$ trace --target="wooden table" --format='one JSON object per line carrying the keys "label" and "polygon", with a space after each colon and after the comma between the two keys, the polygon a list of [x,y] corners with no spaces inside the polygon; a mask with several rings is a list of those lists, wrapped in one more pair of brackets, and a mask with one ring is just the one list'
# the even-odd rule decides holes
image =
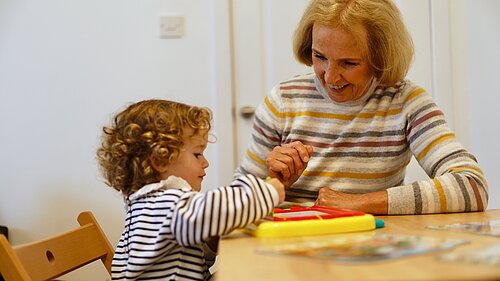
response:
{"label": "wooden table", "polygon": [[[437,260],[437,256],[446,252],[423,254],[376,262],[352,263],[348,264],[303,257],[264,254],[255,252],[257,248],[271,244],[280,244],[290,242],[292,238],[258,239],[237,231],[221,240],[216,277],[217,281],[271,280],[302,281],[312,280],[316,281],[329,280],[450,280],[500,280],[500,266],[474,264],[463,262],[453,262]],[[470,240],[470,243],[458,246],[448,252],[463,251],[500,244],[500,238],[496,237],[443,230],[426,229],[426,225],[435,225],[484,221],[500,219],[500,210],[489,210],[485,212],[443,214],[431,215],[391,216],[376,216],[385,221],[385,227],[373,231],[377,233],[416,235],[465,239]]]}

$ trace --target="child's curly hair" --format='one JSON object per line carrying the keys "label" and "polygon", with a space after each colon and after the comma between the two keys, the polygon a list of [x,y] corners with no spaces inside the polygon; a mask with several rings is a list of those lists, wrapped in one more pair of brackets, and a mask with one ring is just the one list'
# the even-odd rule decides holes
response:
{"label": "child's curly hair", "polygon": [[211,127],[212,113],[208,108],[192,106],[180,103],[164,100],[145,100],[129,106],[123,111],[116,115],[110,127],[104,126],[101,146],[97,151],[97,158],[106,184],[119,191],[125,196],[132,194],[147,184],[158,181],[159,174],[151,165],[152,156],[158,165],[166,165],[176,160],[183,145],[183,138],[185,129],[189,128],[193,129],[193,135],[209,132]]}

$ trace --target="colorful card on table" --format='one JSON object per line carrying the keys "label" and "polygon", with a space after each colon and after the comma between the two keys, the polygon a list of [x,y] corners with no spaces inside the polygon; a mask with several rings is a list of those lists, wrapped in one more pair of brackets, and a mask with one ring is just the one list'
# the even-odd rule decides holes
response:
{"label": "colorful card on table", "polygon": [[262,238],[275,238],[318,235],[353,232],[360,231],[372,230],[376,228],[376,223],[375,218],[371,215],[360,212],[343,209],[316,206],[308,207],[294,206],[288,209],[283,209],[275,208],[273,214],[260,221],[246,227],[244,231],[254,236]]}
{"label": "colorful card on table", "polygon": [[430,229],[443,230],[448,230],[462,232],[477,234],[482,235],[486,235],[500,237],[500,220],[492,220],[488,221],[479,222],[463,223],[449,224],[441,225],[429,225],[426,227]]}
{"label": "colorful card on table", "polygon": [[372,262],[393,259],[401,257],[434,252],[448,250],[462,244],[468,243],[468,240],[403,235],[387,234],[371,232],[369,233],[355,233],[347,235],[336,235],[300,238],[295,241],[289,241],[285,244],[263,246],[257,249],[257,253],[270,254],[291,255],[332,261],[349,263],[354,262]]}
{"label": "colorful card on table", "polygon": [[500,266],[500,244],[495,244],[492,246],[490,246],[469,250],[465,252],[453,252],[444,254],[439,256],[440,260],[452,262],[463,262],[473,264],[482,264],[487,265]]}

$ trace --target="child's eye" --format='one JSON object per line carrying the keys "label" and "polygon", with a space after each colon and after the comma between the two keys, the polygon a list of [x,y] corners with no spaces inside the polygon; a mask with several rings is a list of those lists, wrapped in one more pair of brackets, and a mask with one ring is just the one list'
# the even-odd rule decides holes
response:
{"label": "child's eye", "polygon": [[202,156],[204,155],[201,153],[194,153],[194,155],[197,159],[198,158]]}

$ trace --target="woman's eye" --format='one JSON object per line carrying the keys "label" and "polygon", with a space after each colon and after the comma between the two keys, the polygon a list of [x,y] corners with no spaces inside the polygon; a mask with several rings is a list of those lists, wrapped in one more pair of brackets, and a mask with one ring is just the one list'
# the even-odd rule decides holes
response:
{"label": "woman's eye", "polygon": [[347,61],[343,63],[345,64],[345,65],[350,67],[355,66],[359,65],[358,64],[357,62]]}
{"label": "woman's eye", "polygon": [[318,59],[323,60],[325,59],[325,57],[317,53],[313,53],[313,56]]}

